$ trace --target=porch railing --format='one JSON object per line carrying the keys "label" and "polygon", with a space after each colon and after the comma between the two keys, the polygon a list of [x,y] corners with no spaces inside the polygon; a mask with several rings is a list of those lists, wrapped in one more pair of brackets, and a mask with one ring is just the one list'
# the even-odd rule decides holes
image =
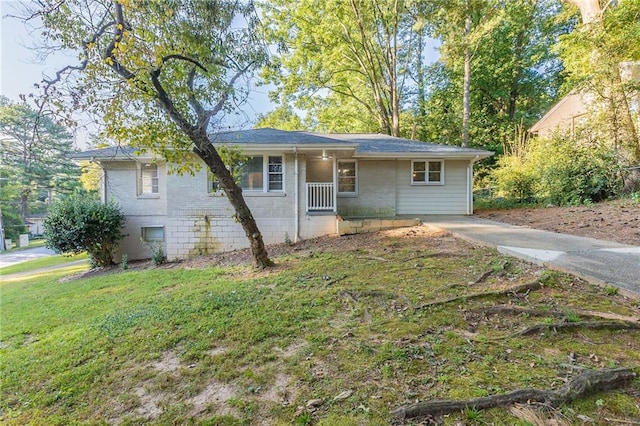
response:
{"label": "porch railing", "polygon": [[307,211],[335,211],[334,191],[334,187],[333,183],[307,183]]}

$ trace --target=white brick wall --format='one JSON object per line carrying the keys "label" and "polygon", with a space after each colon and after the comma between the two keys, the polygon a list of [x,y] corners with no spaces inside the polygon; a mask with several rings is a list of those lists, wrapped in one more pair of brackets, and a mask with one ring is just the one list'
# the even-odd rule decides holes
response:
{"label": "white brick wall", "polygon": [[[125,253],[130,260],[151,257],[150,245],[141,242],[141,228],[147,226],[163,226],[165,230],[165,241],[164,248],[168,259],[182,258],[194,255],[248,247],[248,241],[240,224],[234,221],[234,210],[224,195],[212,195],[207,193],[207,174],[205,168],[194,175],[166,175],[166,167],[159,165],[160,183],[159,193],[156,198],[139,198],[136,193],[137,168],[134,161],[107,163],[106,198],[115,200],[122,208],[128,218],[125,230],[126,235],[116,256],[118,262]],[[262,234],[266,244],[285,242],[287,238],[293,241],[295,237],[294,185],[294,155],[286,154],[285,159],[284,192],[254,193],[247,191],[243,194]],[[305,235],[320,236],[308,230]],[[299,210],[304,216],[304,204]],[[300,203],[305,202],[301,196]]]}

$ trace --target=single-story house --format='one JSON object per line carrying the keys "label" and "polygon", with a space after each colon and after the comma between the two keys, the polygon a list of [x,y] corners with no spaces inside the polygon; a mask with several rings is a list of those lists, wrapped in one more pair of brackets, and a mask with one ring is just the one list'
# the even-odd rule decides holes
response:
{"label": "single-story house", "polygon": [[[404,215],[473,214],[473,166],[476,161],[491,156],[492,152],[475,149],[433,144],[378,134],[328,134],[299,131],[283,131],[267,128],[219,133],[212,136],[212,143],[217,147],[226,146],[241,150],[243,158],[236,170],[244,197],[253,214],[267,244],[310,238],[337,233],[340,218],[392,218]],[[113,200],[120,205],[127,217],[126,230],[127,236],[121,245],[119,254],[126,254],[128,259],[149,258],[151,244],[163,244],[166,255],[171,260],[192,255],[247,247],[248,243],[240,225],[234,221],[234,211],[212,174],[205,167],[194,175],[169,174],[165,163],[149,154],[136,154],[133,148],[111,147],[83,152],[74,158],[95,161],[103,168],[102,200]]]}

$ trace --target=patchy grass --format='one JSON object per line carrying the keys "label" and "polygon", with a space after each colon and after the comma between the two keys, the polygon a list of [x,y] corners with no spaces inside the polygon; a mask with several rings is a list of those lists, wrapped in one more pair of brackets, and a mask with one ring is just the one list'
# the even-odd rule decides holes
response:
{"label": "patchy grass", "polygon": [[39,258],[0,268],[0,275],[7,275],[25,272],[40,269],[53,267],[67,263],[88,259],[86,252],[78,255],[56,255]]}
{"label": "patchy grass", "polygon": [[[435,398],[468,398],[502,393],[522,387],[557,388],[584,367],[640,366],[640,332],[578,329],[512,337],[516,332],[536,323],[564,321],[551,314],[566,311],[566,321],[580,324],[580,313],[586,310],[638,317],[639,304],[563,274],[549,272],[536,267],[422,228],[341,239],[350,243],[316,250],[295,250],[276,259],[279,266],[259,273],[246,265],[196,269],[160,268],[60,281],[69,271],[50,271],[46,276],[2,283],[0,349],[0,369],[3,386],[0,407],[0,421],[5,424],[246,424],[385,425],[395,421],[389,411],[402,404]],[[609,419],[632,420],[640,417],[640,381],[625,389],[599,394],[553,410],[539,405],[525,409],[468,410],[436,420],[445,423],[529,424],[531,416],[578,425],[587,417],[601,425]],[[527,293],[471,298],[420,309],[428,302],[515,286],[539,279],[545,286]],[[498,305],[523,306],[550,315],[488,314],[486,308]]]}

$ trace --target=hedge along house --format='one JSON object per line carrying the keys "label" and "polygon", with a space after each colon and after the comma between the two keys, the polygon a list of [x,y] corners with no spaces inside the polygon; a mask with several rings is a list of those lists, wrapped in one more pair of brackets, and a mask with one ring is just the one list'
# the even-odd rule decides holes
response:
{"label": "hedge along house", "polygon": [[[473,164],[493,154],[488,151],[432,144],[377,134],[326,134],[268,129],[243,130],[212,135],[212,143],[218,147],[227,146],[242,151],[243,158],[235,168],[244,197],[253,214],[267,244],[304,239],[337,233],[341,218],[394,218],[405,215],[473,214]],[[194,175],[169,174],[165,163],[149,155],[137,155],[132,148],[113,147],[83,152],[74,158],[98,162],[103,171],[102,200],[113,200],[120,205],[127,217],[126,234],[119,251],[130,259],[149,258],[152,244],[162,244],[168,258],[172,259],[247,247],[248,242],[240,225],[235,222],[233,209],[211,173],[204,168]]]}

